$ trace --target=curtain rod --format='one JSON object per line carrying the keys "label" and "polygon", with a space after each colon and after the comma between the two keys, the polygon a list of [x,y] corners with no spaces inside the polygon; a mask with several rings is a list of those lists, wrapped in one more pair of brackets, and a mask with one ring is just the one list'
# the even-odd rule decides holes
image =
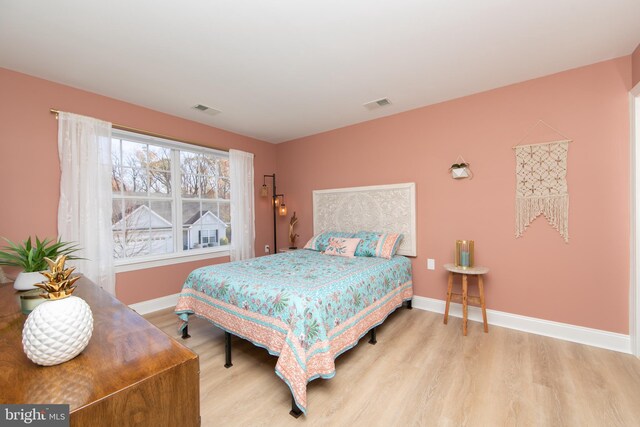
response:
{"label": "curtain rod", "polygon": [[[195,142],[183,139],[161,134],[140,129],[112,123],[112,127],[116,129],[121,130],[137,133],[153,137],[167,139],[188,144],[197,146],[199,147],[213,149],[226,152],[229,152],[229,149],[222,148],[210,146]],[[50,113],[55,114],[57,118],[60,111],[51,107]]]}

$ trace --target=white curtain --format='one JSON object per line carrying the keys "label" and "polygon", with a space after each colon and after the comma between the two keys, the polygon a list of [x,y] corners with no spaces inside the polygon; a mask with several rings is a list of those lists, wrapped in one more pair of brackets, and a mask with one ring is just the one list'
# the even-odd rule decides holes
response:
{"label": "white curtain", "polygon": [[115,295],[115,275],[113,265],[113,240],[111,227],[112,209],[111,177],[112,173],[111,158],[111,123],[87,117],[64,112],[60,112],[58,118],[58,144],[61,172],[60,195],[58,214],[58,233],[63,241],[77,242],[81,250],[78,255],[87,259],[72,261],[78,271],[110,293]]}
{"label": "white curtain", "polygon": [[255,257],[255,218],[254,195],[254,179],[253,154],[231,149],[229,153],[231,205],[231,246],[230,257],[231,261],[241,260]]}

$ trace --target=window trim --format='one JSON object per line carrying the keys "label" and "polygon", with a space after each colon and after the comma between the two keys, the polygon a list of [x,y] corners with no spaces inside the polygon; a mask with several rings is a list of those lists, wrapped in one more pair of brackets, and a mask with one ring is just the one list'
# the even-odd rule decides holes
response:
{"label": "window trim", "polygon": [[[116,273],[145,269],[176,264],[230,256],[230,245],[191,249],[187,251],[181,249],[182,245],[177,242],[182,242],[182,227],[175,226],[172,233],[177,251],[171,253],[127,258],[113,258]],[[172,165],[180,163],[180,151],[185,151],[218,156],[228,158],[229,152],[200,146],[125,130],[113,129],[112,138],[123,139],[144,144],[156,145],[171,149]],[[172,215],[177,225],[182,223],[181,205],[184,200],[181,195],[172,194],[171,197],[153,196],[145,196],[144,199],[172,200]],[[180,188],[180,178],[179,174],[172,173],[173,189]],[[137,198],[137,196],[128,196],[120,195],[119,198]]]}
{"label": "window trim", "polygon": [[192,262],[209,259],[212,259],[230,256],[230,252],[229,245],[210,248],[193,249],[188,252],[184,251],[180,253],[165,254],[161,255],[133,258],[127,258],[123,260],[114,259],[114,263],[115,273],[120,273],[145,269],[172,265],[176,264]]}

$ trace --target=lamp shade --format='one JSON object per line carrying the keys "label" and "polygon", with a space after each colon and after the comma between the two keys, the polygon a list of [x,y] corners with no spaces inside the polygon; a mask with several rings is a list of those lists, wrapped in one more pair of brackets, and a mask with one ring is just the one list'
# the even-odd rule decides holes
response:
{"label": "lamp shade", "polygon": [[273,202],[275,206],[275,207],[279,207],[281,203],[280,196],[276,196]]}
{"label": "lamp shade", "polygon": [[261,187],[260,193],[261,197],[267,197],[268,195],[268,188],[266,184],[262,184],[264,185]]}
{"label": "lamp shade", "polygon": [[287,209],[285,204],[284,203],[279,206],[278,211],[280,216],[286,216],[287,214]]}

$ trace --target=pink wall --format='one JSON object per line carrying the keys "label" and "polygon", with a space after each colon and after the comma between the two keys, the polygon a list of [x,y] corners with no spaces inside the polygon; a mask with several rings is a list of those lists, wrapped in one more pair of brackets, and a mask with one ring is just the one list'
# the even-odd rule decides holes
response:
{"label": "pink wall", "polygon": [[[312,190],[355,186],[410,182],[417,183],[418,255],[413,261],[415,291],[417,295],[439,299],[445,299],[446,274],[441,265],[452,261],[454,241],[458,239],[475,239],[478,264],[491,267],[486,282],[487,305],[491,309],[621,333],[628,333],[629,235],[629,139],[628,93],[631,82],[631,58],[624,57],[380,119],[284,143],[277,146],[277,172],[291,212],[297,211],[302,245],[312,234]],[[570,197],[569,245],[539,217],[519,240],[514,237],[515,160],[512,148],[540,118],[575,140],[570,145],[568,164],[568,182]],[[475,176],[472,180],[452,180],[447,170],[460,154],[470,163]],[[548,134],[542,129],[524,141],[530,143],[547,140]],[[436,271],[426,270],[427,258],[436,258]],[[281,245],[286,243],[286,233],[282,233]]]}
{"label": "pink wall", "polygon": [[632,88],[640,82],[640,43],[636,48],[632,54]]}
{"label": "pink wall", "polygon": [[[297,229],[302,245],[312,234],[311,191],[315,189],[415,181],[418,187],[418,257],[414,259],[415,294],[443,300],[446,277],[441,264],[451,261],[453,241],[460,238],[476,239],[477,262],[492,268],[486,282],[488,308],[622,333],[628,332],[629,202],[628,91],[631,87],[632,60],[634,81],[638,81],[638,48],[632,56],[609,61],[273,146],[256,140],[112,99],[0,68],[0,179],[3,183],[0,234],[16,241],[28,235],[55,236],[60,171],[57,160],[57,122],[48,110],[53,107],[159,133],[255,153],[256,191],[262,183],[261,175],[277,171],[280,192],[285,193],[290,212],[297,211],[300,221]],[[567,245],[543,219],[536,220],[522,239],[514,239],[514,161],[512,148],[539,119],[543,119],[573,139],[569,155],[570,226],[571,242]],[[128,304],[178,292],[188,272],[210,260],[117,274],[117,296]],[[256,197],[257,252],[272,241],[272,218],[269,203]],[[474,180],[453,181],[446,171],[460,153],[472,164]],[[287,245],[287,221],[279,220],[279,246]],[[437,271],[426,271],[426,258],[436,258]],[[540,130],[524,142],[549,136]]]}
{"label": "pink wall", "polygon": [[[57,120],[48,110],[53,107],[62,110],[90,116],[120,124],[220,147],[234,148],[255,153],[256,192],[262,183],[262,174],[273,173],[275,166],[275,146],[267,143],[102,96],[0,68],[0,180],[2,184],[0,218],[0,235],[13,240],[23,240],[27,235],[53,236],[57,234],[57,206],[59,195],[59,173],[57,142]],[[133,303],[179,292],[184,279],[192,269],[212,262],[201,261],[119,274],[117,276],[117,297],[126,303]],[[256,199],[256,244],[259,249],[273,240],[272,221],[270,205]],[[216,262],[228,261],[228,257],[215,259]]]}

